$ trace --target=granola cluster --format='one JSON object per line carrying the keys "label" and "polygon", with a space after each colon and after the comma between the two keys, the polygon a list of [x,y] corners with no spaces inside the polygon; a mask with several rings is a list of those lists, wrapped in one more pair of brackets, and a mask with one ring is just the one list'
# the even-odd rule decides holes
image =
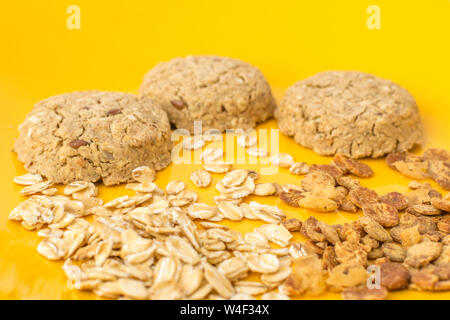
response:
{"label": "granola cluster", "polygon": [[[357,221],[340,225],[329,225],[312,217],[303,222],[293,218],[282,222],[292,231],[299,231],[307,240],[303,243],[294,244],[298,251],[298,258],[294,260],[294,272],[282,286],[282,291],[289,295],[295,295],[303,293],[319,294],[328,289],[341,292],[344,299],[386,299],[388,291],[408,288],[413,290],[436,291],[450,290],[450,193],[444,196],[427,183],[412,181],[409,185],[410,191],[405,194],[393,192],[380,196],[373,190],[361,186],[358,180],[344,174],[351,173],[360,177],[370,177],[374,173],[364,165],[353,160],[337,156],[330,165],[311,165],[300,187],[290,185],[282,187],[280,198],[287,203],[294,206],[301,206],[324,212],[330,201],[334,201],[334,209],[355,212],[360,208],[363,214]],[[378,268],[381,281],[380,286],[372,289],[368,287],[369,274],[366,270],[370,265]],[[436,159],[424,161],[445,161],[443,156],[438,160],[436,155],[449,154],[444,150],[434,150],[425,152],[427,159],[431,159],[431,153]],[[305,206],[305,199],[312,196],[319,205],[313,206]],[[344,201],[352,203],[351,210],[346,210],[341,206]],[[337,188],[343,188],[342,198],[336,197]],[[315,188],[320,191],[310,193]],[[349,167],[343,165],[345,160]],[[393,160],[390,154],[388,161]]]}
{"label": "granola cluster", "polygon": [[423,156],[420,156],[406,152],[391,153],[386,158],[386,162],[390,168],[400,172],[406,176],[415,179],[423,179],[430,178],[434,180],[438,185],[447,190],[450,190],[450,151],[441,149],[431,148],[424,151]]}

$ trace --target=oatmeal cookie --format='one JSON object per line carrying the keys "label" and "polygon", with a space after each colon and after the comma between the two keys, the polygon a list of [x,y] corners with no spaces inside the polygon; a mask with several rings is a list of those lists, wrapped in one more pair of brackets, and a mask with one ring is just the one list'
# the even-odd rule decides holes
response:
{"label": "oatmeal cookie", "polygon": [[328,155],[341,154],[352,158],[373,157],[379,157],[394,151],[405,151],[422,142],[422,125],[418,108],[415,101],[409,92],[393,82],[365,73],[350,71],[328,71],[319,73],[307,79],[298,82],[289,88],[275,113],[280,130],[286,135],[293,136],[295,141],[301,145],[312,149],[320,155]]}
{"label": "oatmeal cookie", "polygon": [[101,180],[108,186],[132,180],[131,172],[134,168],[145,165],[157,170],[165,168],[170,162],[171,141],[170,136],[170,126],[166,113],[154,102],[148,99],[137,99],[135,95],[115,92],[85,91],[64,94],[51,97],[36,104],[19,128],[20,135],[13,149],[18,155],[18,159],[25,164],[25,168],[30,172],[40,174],[57,183],[69,183],[76,180],[81,180],[95,182]]}
{"label": "oatmeal cookie", "polygon": [[258,69],[247,63],[236,59],[214,56],[189,56],[185,58],[176,58],[166,62],[160,63],[146,74],[139,90],[141,96],[149,97],[157,101],[164,109],[168,113],[169,119],[177,128],[189,129],[193,133],[194,120],[202,120],[202,126],[203,130],[215,128],[222,131],[233,128],[249,129],[272,116],[275,104],[270,87],[263,75]]}

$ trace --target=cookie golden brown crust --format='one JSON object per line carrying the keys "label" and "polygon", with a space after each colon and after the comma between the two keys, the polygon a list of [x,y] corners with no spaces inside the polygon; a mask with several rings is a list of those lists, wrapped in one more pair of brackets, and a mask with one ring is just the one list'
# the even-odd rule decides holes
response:
{"label": "cookie golden brown crust", "polygon": [[255,127],[257,123],[264,121],[272,116],[275,105],[275,101],[272,95],[270,87],[263,75],[258,69],[247,63],[240,60],[215,56],[189,56],[185,58],[176,58],[166,62],[160,63],[146,74],[139,90],[141,96],[149,97],[157,101],[168,114],[170,121],[180,128],[188,129],[193,132],[194,120],[202,120],[203,130],[214,128],[222,131],[233,128],[249,129]]}
{"label": "cookie golden brown crust", "polygon": [[172,145],[170,138],[170,125],[165,112],[154,102],[148,99],[139,100],[134,95],[115,92],[85,91],[64,94],[51,97],[36,104],[19,128],[20,135],[14,146],[14,150],[27,170],[33,173],[38,173],[57,183],[69,183],[76,180],[81,180],[95,182],[101,180],[107,185],[111,185],[132,180],[131,171],[138,166],[146,165],[156,170],[164,169],[170,162],[170,153]]}
{"label": "cookie golden brown crust", "polygon": [[417,104],[407,90],[390,81],[365,73],[350,71],[328,71],[319,73],[302,81],[296,83],[288,89],[279,107],[275,112],[280,130],[288,136],[293,136],[294,140],[301,145],[312,149],[320,155],[328,155],[341,154],[352,158],[373,157],[380,157],[388,153],[396,151],[405,151],[422,142],[422,125]]}

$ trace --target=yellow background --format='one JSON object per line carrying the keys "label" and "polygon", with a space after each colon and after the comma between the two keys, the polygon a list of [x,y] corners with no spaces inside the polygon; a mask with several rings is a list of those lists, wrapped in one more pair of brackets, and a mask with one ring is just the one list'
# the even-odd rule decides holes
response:
{"label": "yellow background", "polygon": [[[159,61],[189,54],[215,54],[241,58],[259,67],[271,83],[278,98],[287,86],[319,71],[334,69],[349,69],[365,71],[393,80],[407,88],[415,97],[421,110],[427,131],[427,146],[450,148],[450,91],[448,86],[449,68],[450,0],[416,1],[359,0],[351,1],[247,1],[243,0],[213,1],[102,1],[84,0],[56,1],[43,0],[39,1],[0,1],[0,139],[0,177],[0,299],[57,299],[96,298],[90,294],[67,289],[60,263],[50,262],[39,256],[35,250],[38,240],[34,232],[27,232],[18,224],[6,220],[10,210],[22,200],[18,193],[21,188],[11,182],[14,176],[25,172],[11,151],[18,125],[35,102],[51,95],[77,90],[94,89],[136,92],[144,73]],[[389,170],[382,160],[367,160],[376,172],[375,177],[362,183],[383,192],[393,189],[405,190],[409,179]],[[294,144],[289,138],[281,137],[281,151],[289,151],[299,161],[326,163],[330,160]],[[191,168],[171,166],[158,176],[157,183],[162,187],[171,179],[180,178],[197,191],[188,178]],[[74,4],[81,8],[81,30],[70,30],[66,27],[67,7]],[[396,299],[450,298],[450,293],[415,293],[402,291],[388,295]],[[381,30],[369,30],[366,25],[368,5],[378,5],[381,10]],[[313,212],[287,207],[275,198],[259,201],[279,205],[291,217],[307,218]],[[333,213],[314,215],[330,223],[339,223],[356,217],[350,214]],[[263,181],[276,180],[281,183],[299,183],[283,168],[276,177],[263,177]],[[123,188],[101,189],[101,196],[106,200],[122,194]],[[249,231],[260,223],[228,223],[240,231]],[[210,188],[199,196],[201,201],[210,202],[215,190]],[[328,294],[318,298],[339,298],[337,294]],[[262,126],[269,128],[277,127],[272,121]]]}

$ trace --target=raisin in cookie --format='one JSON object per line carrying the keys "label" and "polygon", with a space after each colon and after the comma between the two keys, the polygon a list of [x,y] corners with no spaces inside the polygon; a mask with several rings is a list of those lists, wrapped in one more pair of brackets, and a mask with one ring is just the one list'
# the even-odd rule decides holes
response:
{"label": "raisin in cookie", "polygon": [[176,58],[166,62],[160,63],[147,73],[140,88],[140,95],[154,99],[167,111],[170,121],[178,128],[188,129],[192,134],[195,120],[202,120],[202,131],[213,128],[222,131],[239,128],[245,129],[252,128],[258,123],[270,118],[273,114],[275,103],[269,84],[259,70],[249,64],[239,60],[215,56],[189,56],[185,58]]}
{"label": "raisin in cookie", "polygon": [[329,71],[319,73],[302,81],[296,83],[288,89],[279,107],[275,112],[280,130],[286,135],[293,136],[295,141],[301,145],[312,149],[320,155],[333,155],[338,153],[352,158],[373,157],[379,157],[394,151],[405,151],[422,142],[422,125],[418,108],[415,101],[409,92],[395,83],[365,73],[349,71]]}
{"label": "raisin in cookie", "polygon": [[148,99],[137,99],[135,95],[114,92],[86,91],[63,94],[51,97],[36,104],[19,128],[20,135],[13,149],[18,155],[18,159],[24,163],[27,170],[33,173],[38,173],[57,183],[68,183],[75,180],[96,181],[103,180],[105,186],[131,181],[131,171],[138,166],[146,165],[157,170],[163,169],[170,163],[171,139],[170,125],[166,113],[154,102]]}

